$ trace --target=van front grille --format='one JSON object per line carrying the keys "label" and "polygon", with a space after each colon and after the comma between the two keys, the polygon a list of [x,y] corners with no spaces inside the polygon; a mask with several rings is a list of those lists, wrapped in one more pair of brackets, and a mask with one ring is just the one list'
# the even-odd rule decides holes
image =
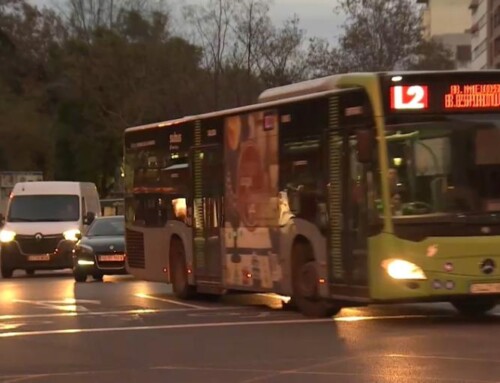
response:
{"label": "van front grille", "polygon": [[19,245],[21,252],[25,254],[49,254],[54,253],[58,246],[59,242],[65,238],[61,235],[57,235],[44,237],[38,239],[34,236],[17,235],[16,240]]}

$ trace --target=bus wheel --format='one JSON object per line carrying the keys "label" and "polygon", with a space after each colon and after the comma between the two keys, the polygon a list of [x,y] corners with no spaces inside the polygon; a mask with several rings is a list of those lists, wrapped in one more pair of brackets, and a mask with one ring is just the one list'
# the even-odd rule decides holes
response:
{"label": "bus wheel", "polygon": [[459,313],[466,316],[480,316],[485,314],[492,309],[497,305],[497,301],[487,300],[478,300],[480,301],[472,300],[465,300],[463,301],[457,301],[451,302],[452,304]]}
{"label": "bus wheel", "polygon": [[173,291],[177,298],[185,300],[194,298],[196,294],[196,287],[188,284],[188,274],[184,247],[182,241],[176,238],[171,240],[170,251],[170,259],[171,281],[173,287]]}
{"label": "bus wheel", "polygon": [[293,269],[293,295],[292,300],[302,314],[311,317],[318,317],[322,318],[334,316],[340,311],[342,307],[335,303],[327,301],[319,297],[319,279],[317,271],[317,266],[315,261],[311,260],[312,250],[309,244],[305,243],[298,243],[294,245],[293,254],[293,260],[294,264]]}

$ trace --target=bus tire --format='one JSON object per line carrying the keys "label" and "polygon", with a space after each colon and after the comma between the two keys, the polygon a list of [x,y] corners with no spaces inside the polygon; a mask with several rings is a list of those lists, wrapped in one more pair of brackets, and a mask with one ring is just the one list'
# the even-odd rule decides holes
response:
{"label": "bus tire", "polygon": [[317,271],[317,264],[313,257],[311,245],[309,243],[300,241],[295,244],[292,251],[292,262],[293,266],[292,275],[293,295],[292,300],[302,314],[309,317],[322,318],[331,317],[339,313],[342,307],[337,303],[328,301],[319,297],[319,279]]}
{"label": "bus tire", "polygon": [[194,298],[196,295],[196,287],[188,284],[188,272],[186,264],[186,260],[184,246],[182,242],[179,238],[172,238],[170,248],[170,259],[171,281],[173,291],[176,297],[183,300],[188,300]]}
{"label": "bus tire", "polygon": [[472,300],[465,300],[461,301],[457,301],[451,302],[455,309],[461,314],[465,316],[481,316],[485,314],[496,306],[498,302],[493,300],[478,300],[480,301]]}

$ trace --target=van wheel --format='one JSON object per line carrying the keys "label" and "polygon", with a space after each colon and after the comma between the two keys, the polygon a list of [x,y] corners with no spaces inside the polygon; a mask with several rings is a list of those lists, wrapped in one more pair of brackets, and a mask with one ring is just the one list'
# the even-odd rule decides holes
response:
{"label": "van wheel", "polygon": [[476,301],[474,300],[466,300],[460,301],[451,302],[452,304],[459,313],[465,316],[480,316],[485,314],[492,309],[497,305],[497,301],[485,300]]}
{"label": "van wheel", "polygon": [[176,238],[171,240],[170,251],[170,259],[171,281],[173,287],[173,291],[177,298],[185,300],[191,299],[196,296],[196,287],[188,284],[188,274],[184,247],[182,241]]}
{"label": "van wheel", "polygon": [[293,302],[301,313],[308,317],[323,318],[331,317],[339,313],[342,308],[338,303],[328,301],[319,297],[319,280],[316,261],[312,260],[312,250],[310,245],[306,243],[295,243],[293,250],[293,254],[292,258],[294,263],[292,276],[293,292]]}

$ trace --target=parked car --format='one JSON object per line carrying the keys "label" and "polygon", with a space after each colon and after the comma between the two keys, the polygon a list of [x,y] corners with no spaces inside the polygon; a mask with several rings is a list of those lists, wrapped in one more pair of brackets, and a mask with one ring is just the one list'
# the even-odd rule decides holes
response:
{"label": "parked car", "polygon": [[102,281],[104,275],[109,275],[126,274],[125,259],[125,236],[124,238],[125,225],[124,216],[109,216],[96,218],[86,233],[77,243],[73,251],[73,274],[76,282],[85,282],[90,274],[94,280]]}

